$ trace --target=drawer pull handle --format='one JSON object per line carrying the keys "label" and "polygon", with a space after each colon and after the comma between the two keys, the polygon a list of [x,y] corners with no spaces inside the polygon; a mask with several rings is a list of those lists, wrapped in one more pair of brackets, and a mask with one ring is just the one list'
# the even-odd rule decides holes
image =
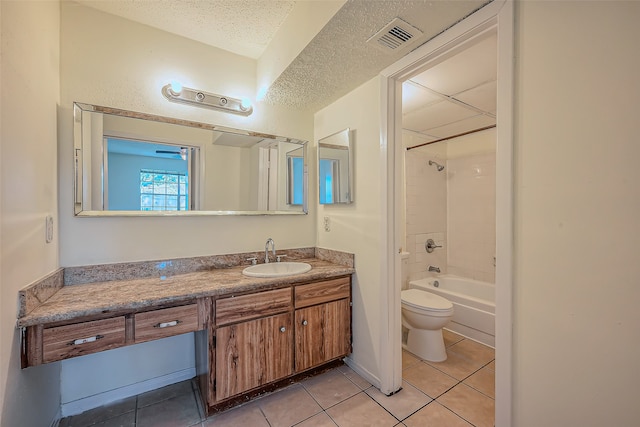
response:
{"label": "drawer pull handle", "polygon": [[280,328],[280,332],[285,332],[286,330],[287,329],[283,326],[281,327]]}
{"label": "drawer pull handle", "polygon": [[154,327],[159,328],[163,328],[176,326],[181,322],[178,320],[174,320],[174,321],[159,323],[155,325],[154,326]]}
{"label": "drawer pull handle", "polygon": [[69,343],[71,345],[79,345],[94,342],[100,339],[104,338],[104,336],[102,335],[97,335],[87,338],[77,339]]}
{"label": "drawer pull handle", "polygon": [[307,320],[303,320],[302,323],[303,327],[304,326],[308,325],[308,321]]}

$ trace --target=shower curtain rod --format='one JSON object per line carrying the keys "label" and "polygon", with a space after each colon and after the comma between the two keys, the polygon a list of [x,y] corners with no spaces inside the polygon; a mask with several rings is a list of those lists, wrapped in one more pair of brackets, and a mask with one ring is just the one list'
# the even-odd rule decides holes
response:
{"label": "shower curtain rod", "polygon": [[490,129],[496,127],[496,124],[484,127],[469,131],[465,132],[455,135],[431,141],[407,148],[406,150],[408,151],[412,149],[419,148],[428,145],[456,138],[474,133]]}

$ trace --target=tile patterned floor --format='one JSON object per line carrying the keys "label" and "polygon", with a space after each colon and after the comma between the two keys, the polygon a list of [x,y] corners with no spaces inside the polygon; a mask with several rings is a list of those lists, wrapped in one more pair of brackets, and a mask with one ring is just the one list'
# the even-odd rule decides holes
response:
{"label": "tile patterned floor", "polygon": [[393,427],[397,426],[416,427],[490,427],[494,425],[495,381],[495,365],[493,349],[445,330],[444,334],[448,357],[445,362],[435,363],[422,361],[411,353],[403,351],[403,389],[392,396],[385,396],[345,365],[206,419],[204,418],[202,405],[195,391],[195,381],[186,381],[126,399],[120,402],[62,419],[59,427],[219,427],[235,426],[248,427],[344,427],[367,426]]}

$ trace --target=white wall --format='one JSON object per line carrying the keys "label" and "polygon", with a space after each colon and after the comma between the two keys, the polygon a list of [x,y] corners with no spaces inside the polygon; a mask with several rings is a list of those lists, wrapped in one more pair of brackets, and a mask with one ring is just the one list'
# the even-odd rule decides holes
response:
{"label": "white wall", "polygon": [[[59,187],[60,195],[60,262],[63,267],[90,264],[196,256],[260,250],[269,236],[275,240],[278,249],[316,246],[315,214],[292,216],[269,217],[113,218],[73,218],[72,183],[72,103],[76,101],[203,122],[308,140],[313,138],[313,116],[309,113],[256,103],[252,116],[245,117],[168,102],[161,94],[160,88],[175,78],[187,86],[236,97],[254,97],[256,89],[256,61],[242,57],[69,2],[63,2],[61,9],[61,90]],[[152,350],[147,346],[130,346],[111,358],[71,359],[62,364],[62,396],[69,408],[78,408],[82,402],[94,406],[97,401],[88,397],[101,392],[107,401],[119,387],[133,392],[133,387],[157,386],[163,380],[172,381],[193,367],[193,359],[187,360],[180,356],[183,347],[171,339],[156,342]],[[74,372],[87,363],[92,363],[97,376],[92,383],[103,384],[101,390],[88,385],[81,390],[71,386]],[[134,364],[131,360],[147,360],[146,364]],[[163,354],[162,361],[155,358],[155,354]],[[175,360],[174,364],[165,364],[164,360]]]}
{"label": "white wall", "polygon": [[542,2],[524,1],[516,4],[516,44],[515,224],[514,389],[515,426],[636,426],[640,417],[637,388],[640,381],[640,342],[637,337],[640,330],[640,265],[638,253],[640,230],[640,147],[638,143],[640,99],[638,41],[640,37],[640,2]]}
{"label": "white wall", "polygon": [[[356,272],[352,288],[353,296],[353,353],[350,357],[357,367],[377,378],[379,374],[380,350],[379,346],[380,338],[380,231],[381,193],[379,172],[380,162],[380,94],[379,79],[375,78],[315,114],[314,142],[317,148],[317,140],[333,134],[348,127],[354,130],[355,139],[354,146],[354,191],[355,203],[347,205],[318,205],[317,198],[312,201],[318,210],[318,246],[354,253]],[[330,220],[330,232],[324,231],[323,216],[328,216]]]}
{"label": "white wall", "polygon": [[59,389],[60,367],[55,364],[21,370],[19,331],[15,329],[18,290],[58,268],[57,244],[59,236],[56,220],[53,243],[45,244],[45,217],[50,214],[57,219],[56,110],[59,99],[59,6],[57,1],[4,2],[0,3],[1,53],[0,84],[1,88],[0,115],[1,168],[0,245],[0,426],[50,426],[59,411],[60,395]]}

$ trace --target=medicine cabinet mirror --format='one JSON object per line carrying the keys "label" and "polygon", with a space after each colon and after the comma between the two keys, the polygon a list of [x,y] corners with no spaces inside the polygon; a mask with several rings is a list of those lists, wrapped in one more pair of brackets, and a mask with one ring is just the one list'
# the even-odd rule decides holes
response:
{"label": "medicine cabinet mirror", "polygon": [[75,215],[83,216],[234,215],[307,214],[307,141],[222,127],[214,125],[74,102],[74,183]]}
{"label": "medicine cabinet mirror", "polygon": [[353,131],[348,128],[324,138],[318,141],[318,156],[319,162],[318,166],[319,204],[346,204],[354,202],[353,191],[353,158],[354,154],[353,147]]}

